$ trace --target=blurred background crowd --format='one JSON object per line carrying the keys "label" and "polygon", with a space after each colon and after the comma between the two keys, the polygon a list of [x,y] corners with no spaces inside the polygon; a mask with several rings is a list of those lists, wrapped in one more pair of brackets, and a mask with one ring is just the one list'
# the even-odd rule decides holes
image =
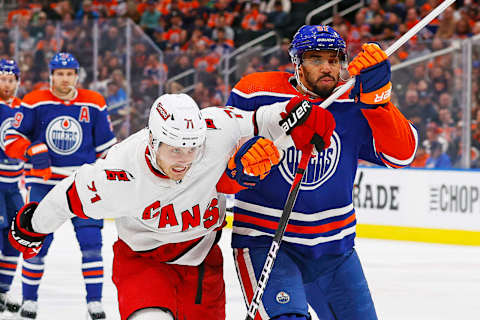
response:
{"label": "blurred background crowd", "polygon": [[[151,102],[162,92],[187,92],[203,107],[225,104],[230,88],[245,74],[261,71],[294,71],[288,53],[289,42],[295,31],[306,22],[307,14],[329,1],[283,0],[79,0],[50,1],[0,0],[0,58],[16,58],[22,71],[20,97],[33,89],[48,88],[48,61],[56,52],[65,51],[74,54],[81,64],[80,86],[101,92],[106,98],[118,138],[122,138],[144,126]],[[461,47],[414,64],[415,60],[444,49],[453,48],[466,39],[480,39],[480,0],[463,0],[455,3],[390,58],[393,68],[394,102],[419,130],[420,147],[412,167],[461,168],[466,119],[470,122],[469,129],[471,149],[469,167],[480,168],[480,92],[478,86],[480,78],[480,41],[475,42],[470,50],[470,59]],[[311,17],[311,24],[320,24],[327,19],[346,41],[349,57],[353,58],[363,43],[370,41],[380,42],[385,49],[439,4],[440,0],[370,0],[357,10],[345,15],[340,14],[341,6],[348,7],[359,1],[344,0],[339,6]],[[471,60],[471,96],[465,97],[466,73]],[[467,118],[464,111],[467,100],[471,106],[471,114]],[[260,37],[266,38],[254,45],[249,42]],[[395,65],[406,67],[395,69]]]}

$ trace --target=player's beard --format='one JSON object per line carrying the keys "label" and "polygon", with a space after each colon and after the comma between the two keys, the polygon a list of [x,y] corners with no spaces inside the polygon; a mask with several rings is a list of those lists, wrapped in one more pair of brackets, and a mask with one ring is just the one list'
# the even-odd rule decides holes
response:
{"label": "player's beard", "polygon": [[[329,97],[338,83],[339,76],[335,77],[330,74],[323,74],[319,76],[315,76],[304,69],[303,71],[306,84],[307,88],[310,87],[310,90],[321,98],[325,99]],[[328,79],[332,80],[331,85],[322,84],[320,83],[322,79]]]}
{"label": "player's beard", "polygon": [[8,101],[13,95],[14,94],[14,90],[4,89],[2,90],[0,90],[0,99],[4,101]]}

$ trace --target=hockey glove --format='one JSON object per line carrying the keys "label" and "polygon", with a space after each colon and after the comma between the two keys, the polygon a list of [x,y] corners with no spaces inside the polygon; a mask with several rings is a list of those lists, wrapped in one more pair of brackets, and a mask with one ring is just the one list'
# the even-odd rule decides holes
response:
{"label": "hockey glove", "polygon": [[362,108],[376,108],[379,106],[385,106],[390,100],[391,90],[392,86],[390,81],[391,77],[391,72],[390,63],[387,59],[388,57],[384,51],[375,43],[362,44],[362,52],[359,53],[348,66],[348,70],[351,76],[356,76],[355,84],[351,91],[349,96],[362,104]]}
{"label": "hockey glove", "polygon": [[34,212],[38,206],[38,202],[29,202],[20,209],[12,223],[10,231],[8,235],[9,240],[12,246],[23,254],[23,258],[26,259],[32,258],[38,254],[43,244],[43,242],[47,234],[43,234],[35,232],[32,227],[31,222]]}
{"label": "hockey glove", "polygon": [[31,162],[33,168],[30,171],[31,174],[37,176],[42,177],[45,181],[50,179],[52,175],[52,172],[50,167],[51,163],[50,158],[48,154],[48,149],[45,143],[37,141],[30,144],[30,145],[26,150],[26,155],[27,159]]}
{"label": "hockey glove", "polygon": [[316,105],[312,105],[311,102],[300,96],[296,96],[290,100],[286,107],[286,113],[281,114],[282,119],[279,124],[284,130],[286,134],[291,136],[296,148],[302,151],[310,150],[310,144],[313,144],[319,153],[330,146],[330,140],[336,124],[333,115],[328,111]]}
{"label": "hockey glove", "polygon": [[237,150],[228,163],[226,171],[227,175],[232,179],[236,180],[241,186],[248,187],[253,187],[269,173],[272,167],[278,164],[280,160],[280,156],[278,150],[275,146],[272,141],[259,136],[255,136],[247,141],[241,146]]}

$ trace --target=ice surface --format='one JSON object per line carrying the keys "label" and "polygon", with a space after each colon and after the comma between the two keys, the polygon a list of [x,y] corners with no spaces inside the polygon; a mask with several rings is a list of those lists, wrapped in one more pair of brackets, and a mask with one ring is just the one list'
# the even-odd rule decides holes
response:
{"label": "ice surface", "polygon": [[[480,319],[480,247],[473,247],[362,239],[357,239],[357,249],[363,264],[380,319],[391,320],[437,320]],[[70,223],[67,223],[58,230],[46,261],[45,275],[40,287],[38,320],[84,320],[86,315],[85,292],[80,267],[80,251]],[[221,241],[225,259],[225,278],[227,290],[227,320],[244,320],[246,310],[234,268],[232,255],[229,246],[230,232],[227,228]],[[108,320],[119,320],[118,308],[115,288],[111,280],[112,245],[117,237],[113,221],[106,221],[103,233],[104,239],[105,280],[103,301]],[[20,300],[21,284],[17,276],[11,289],[15,297]]]}

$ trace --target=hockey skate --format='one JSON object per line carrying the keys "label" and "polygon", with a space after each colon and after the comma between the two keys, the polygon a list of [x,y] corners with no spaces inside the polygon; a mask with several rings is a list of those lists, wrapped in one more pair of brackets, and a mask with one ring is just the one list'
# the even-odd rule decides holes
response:
{"label": "hockey skate", "polygon": [[18,312],[20,308],[20,304],[14,301],[9,297],[7,293],[0,293],[0,312],[4,312],[7,311],[13,313],[14,313]]}
{"label": "hockey skate", "polygon": [[19,312],[19,319],[21,320],[25,320],[36,319],[38,305],[37,307],[37,302],[32,300],[25,300],[22,304],[22,305]]}
{"label": "hockey skate", "polygon": [[92,301],[87,304],[87,310],[88,308],[87,316],[87,320],[97,320],[106,319],[106,315],[102,306],[101,302],[97,301]]}

